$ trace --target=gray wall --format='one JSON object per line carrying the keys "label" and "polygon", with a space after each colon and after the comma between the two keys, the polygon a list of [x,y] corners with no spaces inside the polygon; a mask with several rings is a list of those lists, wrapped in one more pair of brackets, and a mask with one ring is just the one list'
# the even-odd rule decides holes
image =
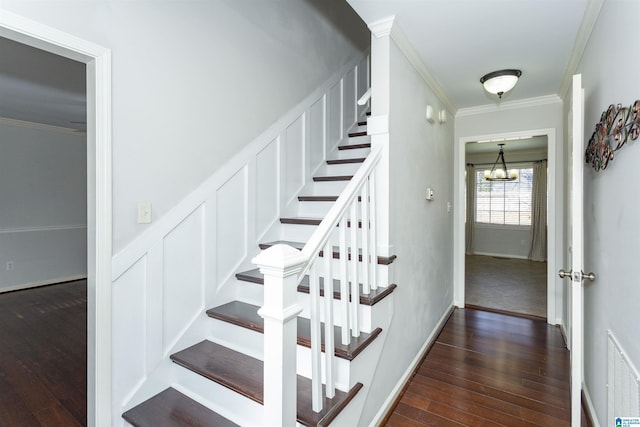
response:
{"label": "gray wall", "polygon": [[[86,240],[86,136],[12,124],[0,120],[0,292],[31,286],[58,282],[85,276],[87,267]],[[13,263],[13,269],[7,269],[7,262]]]}
{"label": "gray wall", "polygon": [[[430,124],[425,120],[424,112],[426,104],[433,105],[436,110],[443,108],[438,99],[396,44],[390,41],[389,176],[389,216],[390,220],[389,241],[398,259],[391,265],[398,288],[394,292],[394,315],[387,334],[387,339],[363,414],[375,414],[410,365],[453,302],[452,267],[451,255],[453,248],[452,213],[447,211],[447,202],[452,200],[452,169],[441,165],[451,165],[453,161],[453,120],[449,119],[445,124]],[[434,188],[436,198],[432,201],[425,200],[426,187]],[[365,425],[368,415],[364,415],[360,425]]]}
{"label": "gray wall", "polygon": [[[626,145],[618,152],[606,170],[597,173],[589,167],[585,170],[585,270],[596,272],[597,280],[584,286],[584,319],[585,331],[584,354],[586,387],[595,407],[600,426],[611,425],[614,416],[622,414],[607,414],[607,330],[611,330],[626,353],[626,357],[638,368],[640,364],[640,333],[637,313],[640,300],[640,286],[637,276],[637,262],[640,251],[640,201],[637,196],[640,179],[640,140]],[[627,107],[640,97],[640,55],[628,53],[637,37],[637,18],[640,14],[640,1],[608,0],[604,3],[578,69],[581,74],[585,93],[585,123],[584,134],[586,141],[590,138],[601,115],[610,104],[621,103]],[[565,100],[565,118],[570,102],[570,93]]]}
{"label": "gray wall", "polygon": [[163,215],[236,153],[351,60],[369,46],[369,31],[346,3],[340,0],[290,0],[254,1],[250,0],[172,1],[82,1],[48,2],[25,0],[3,0],[0,4],[3,8],[111,49],[113,64],[113,222],[114,252],[118,252],[146,227],[137,223],[136,208],[139,201],[152,202],[155,219]]}

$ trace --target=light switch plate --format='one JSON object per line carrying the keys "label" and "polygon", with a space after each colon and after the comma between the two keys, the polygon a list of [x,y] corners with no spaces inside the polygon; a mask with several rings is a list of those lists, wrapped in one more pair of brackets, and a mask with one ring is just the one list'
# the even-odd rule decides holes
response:
{"label": "light switch plate", "polygon": [[140,202],[138,205],[138,224],[147,224],[152,222],[152,212],[151,203],[145,202]]}

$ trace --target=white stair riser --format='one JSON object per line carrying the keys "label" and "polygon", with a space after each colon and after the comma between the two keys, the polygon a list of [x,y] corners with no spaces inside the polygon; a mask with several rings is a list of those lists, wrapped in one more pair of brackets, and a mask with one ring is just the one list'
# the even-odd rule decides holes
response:
{"label": "white stair riser", "polygon": [[320,202],[312,201],[304,201],[299,203],[298,216],[305,217],[324,217],[334,203],[335,202],[319,201]]}
{"label": "white stair riser", "polygon": [[312,183],[314,184],[309,188],[310,194],[303,193],[305,195],[339,195],[346,187],[349,181],[320,181]]}
{"label": "white stair riser", "polygon": [[371,148],[360,148],[358,149],[338,150],[336,155],[338,159],[345,159],[356,158],[367,157],[370,152]]}
{"label": "white stair riser", "polygon": [[342,164],[333,164],[327,165],[322,172],[318,171],[317,176],[332,176],[351,175],[355,175],[358,169],[363,163],[344,163]]}
{"label": "white stair riser", "polygon": [[[238,284],[238,300],[258,306],[262,306],[263,302],[263,296],[264,288],[262,285],[246,282]],[[380,304],[381,303],[371,306],[360,304],[360,330],[367,333],[379,326],[373,324],[371,310],[377,310],[376,306]],[[310,315],[309,306],[310,308],[309,298],[309,294],[298,292],[297,297],[297,302],[304,309],[299,316],[309,319]],[[340,313],[341,307],[341,300],[333,299],[334,309],[334,325],[342,326],[342,317]],[[322,307],[324,307],[324,297],[320,297]],[[321,312],[321,321],[324,321],[324,311]]]}
{"label": "white stair riser", "polygon": [[262,405],[238,393],[181,366],[174,364],[174,387],[179,391],[184,393],[234,422],[243,426],[264,426],[264,409]]}
{"label": "white stair riser", "polygon": [[[258,332],[254,331],[216,319],[211,319],[212,327],[212,333],[209,340],[233,349],[237,351],[258,359],[263,361],[264,349],[264,335]],[[310,349],[304,346],[297,345],[297,374],[311,379],[311,354]],[[342,358],[336,358],[336,363],[335,367],[337,376],[335,378],[338,388],[343,391],[347,391],[349,384],[349,361]],[[233,341],[229,342],[229,338],[234,336],[238,337]],[[323,383],[324,381],[324,371],[323,373]],[[324,352],[322,357],[324,361]]]}

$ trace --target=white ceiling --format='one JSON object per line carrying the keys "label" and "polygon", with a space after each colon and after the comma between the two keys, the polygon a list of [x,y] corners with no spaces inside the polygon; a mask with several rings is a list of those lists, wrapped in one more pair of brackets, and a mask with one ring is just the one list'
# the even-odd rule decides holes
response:
{"label": "white ceiling", "polygon": [[479,82],[480,77],[489,72],[507,68],[521,69],[523,74],[515,88],[503,96],[503,101],[512,101],[542,96],[558,94],[588,5],[591,0],[346,0],[367,24],[395,15],[394,25],[399,25],[421,58],[424,64],[438,82],[456,109],[480,106],[497,102],[497,97],[486,93]]}
{"label": "white ceiling", "polygon": [[[428,69],[437,81],[455,109],[491,104],[498,101],[482,89],[478,79],[488,72],[504,68],[519,68],[524,73],[515,88],[503,96],[503,101],[512,101],[558,93],[588,4],[595,0],[346,0],[367,24],[393,15]],[[0,117],[29,121],[82,130],[86,127],[85,65],[74,61],[14,42],[0,37]]]}
{"label": "white ceiling", "polygon": [[34,48],[0,37],[0,98],[0,117],[26,121],[78,130],[86,130],[86,73],[84,64]]}

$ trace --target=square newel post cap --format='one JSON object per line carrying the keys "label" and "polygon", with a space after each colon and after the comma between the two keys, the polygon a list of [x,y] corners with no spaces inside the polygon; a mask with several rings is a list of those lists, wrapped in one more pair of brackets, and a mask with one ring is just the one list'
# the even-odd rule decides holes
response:
{"label": "square newel post cap", "polygon": [[306,257],[299,250],[284,244],[277,244],[263,251],[251,260],[252,262],[259,267],[261,272],[266,275],[286,277],[299,272],[307,261]]}

